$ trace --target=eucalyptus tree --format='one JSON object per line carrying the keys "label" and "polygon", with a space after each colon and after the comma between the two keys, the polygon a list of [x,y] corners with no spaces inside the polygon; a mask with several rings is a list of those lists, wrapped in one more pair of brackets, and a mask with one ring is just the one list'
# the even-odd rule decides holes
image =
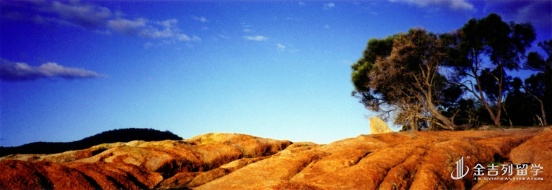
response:
{"label": "eucalyptus tree", "polygon": [[545,59],[540,55],[536,52],[530,52],[528,56],[527,60],[524,65],[524,68],[539,72],[536,74],[534,74],[525,80],[525,84],[523,87],[527,93],[531,95],[534,99],[538,101],[540,106],[542,125],[547,126],[547,121],[546,112],[552,112],[552,40],[547,40],[549,41],[539,42],[539,47],[541,47],[549,58]]}
{"label": "eucalyptus tree", "polygon": [[534,29],[530,23],[525,23],[517,24],[513,22],[507,23],[503,21],[499,15],[493,13],[481,19],[471,19],[459,30],[455,34],[456,40],[456,51],[449,52],[449,55],[456,56],[456,61],[447,63],[447,66],[452,67],[454,71],[454,80],[473,96],[481,102],[489,114],[495,125],[500,126],[503,99],[506,95],[507,71],[517,70],[521,68],[520,63],[525,56],[526,50],[535,39],[535,35]]}
{"label": "eucalyptus tree", "polygon": [[396,113],[395,124],[401,124],[405,128],[412,130],[418,130],[426,125],[430,130],[441,129],[456,129],[455,125],[450,118],[445,117],[442,113],[445,109],[445,102],[456,99],[460,96],[460,92],[453,96],[444,93],[453,88],[444,76],[439,73],[439,66],[448,60],[447,45],[438,35],[430,33],[423,29],[415,28],[404,34],[399,34],[383,39],[371,39],[361,59],[352,66],[353,70],[352,78],[355,89],[353,95],[361,99],[361,102],[369,109],[384,114]]}

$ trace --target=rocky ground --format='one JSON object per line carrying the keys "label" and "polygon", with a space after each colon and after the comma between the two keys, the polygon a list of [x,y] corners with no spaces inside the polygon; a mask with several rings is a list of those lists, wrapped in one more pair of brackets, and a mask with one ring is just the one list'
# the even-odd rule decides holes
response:
{"label": "rocky ground", "polygon": [[[87,149],[47,155],[12,155],[0,158],[0,189],[184,189],[383,189],[496,189],[539,189],[548,188],[552,177],[552,130],[545,128],[511,129],[484,131],[403,132],[360,136],[322,145],[306,142],[294,142],[268,139],[239,134],[224,134],[218,133],[202,135],[189,139],[178,141],[155,141],[151,142],[135,141],[124,143],[101,144]],[[490,162],[504,166],[523,163],[539,165],[543,168],[536,177],[543,180],[476,180],[473,169],[479,163],[486,167]],[[466,176],[457,180],[452,179],[451,174],[456,175],[456,162],[463,157],[464,165],[470,169]],[[513,175],[502,175],[502,177],[529,177],[535,175],[531,171],[525,176],[518,173],[514,166]],[[484,170],[484,177],[488,177],[488,170]]]}

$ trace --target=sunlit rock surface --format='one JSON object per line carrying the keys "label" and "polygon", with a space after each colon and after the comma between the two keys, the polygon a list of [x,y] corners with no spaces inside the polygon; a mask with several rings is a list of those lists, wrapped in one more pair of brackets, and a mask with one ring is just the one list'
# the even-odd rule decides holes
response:
{"label": "sunlit rock surface", "polygon": [[371,117],[370,120],[370,134],[380,134],[384,133],[395,132],[389,128],[389,127],[384,121],[377,117]]}
{"label": "sunlit rock surface", "polygon": [[[548,128],[530,128],[487,131],[404,132],[369,135],[361,135],[355,138],[344,139],[324,146],[308,142],[294,143],[239,134],[216,133],[203,135],[180,141],[155,141],[151,142],[137,141],[99,145],[86,149],[48,155],[10,155],[0,159],[0,189],[200,189],[401,189],[493,189],[498,188],[521,189],[540,189],[549,187],[549,182],[552,178],[552,130]],[[463,179],[455,180],[450,176],[456,169],[456,161],[463,157],[465,166],[473,169],[478,162],[486,167],[489,163],[512,164],[539,164],[544,169],[537,175],[544,180],[513,180],[507,181],[475,180],[472,169]],[[514,170],[512,178],[518,174]]]}

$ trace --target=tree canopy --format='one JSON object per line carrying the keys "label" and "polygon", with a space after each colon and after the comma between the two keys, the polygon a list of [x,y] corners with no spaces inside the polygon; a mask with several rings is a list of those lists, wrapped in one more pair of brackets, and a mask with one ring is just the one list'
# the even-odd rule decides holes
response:
{"label": "tree canopy", "polygon": [[[489,114],[495,125],[501,126],[500,120],[502,111],[502,102],[505,94],[508,76],[507,71],[520,69],[520,63],[522,58],[524,58],[526,50],[535,39],[536,35],[531,24],[527,23],[517,24],[513,22],[507,23],[503,21],[499,15],[493,13],[482,19],[470,19],[456,34],[457,46],[455,49],[456,61],[451,62],[448,66],[453,68],[456,74],[455,78],[457,83],[463,85],[464,90],[469,92],[482,103]],[[484,58],[488,58],[487,62]],[[496,106],[495,110],[492,106]]]}
{"label": "tree canopy", "polygon": [[352,66],[353,70],[352,80],[356,88],[352,95],[359,97],[364,105],[370,110],[383,112],[388,115],[396,114],[395,123],[414,130],[426,127],[432,128],[437,127],[451,129],[455,127],[454,123],[448,118],[441,114],[443,107],[448,101],[455,100],[454,96],[459,97],[461,93],[454,94],[454,87],[449,84],[444,76],[438,73],[439,65],[447,61],[448,57],[446,53],[447,44],[439,36],[417,27],[404,34],[399,34],[380,40],[373,39],[369,41],[368,46],[364,53],[364,57]]}
{"label": "tree canopy", "polygon": [[545,59],[540,55],[536,52],[530,52],[524,65],[525,68],[531,70],[539,72],[532,75],[524,81],[526,85],[522,86],[528,94],[538,102],[541,114],[541,123],[546,126],[548,123],[546,115],[552,112],[552,40],[541,42],[538,44],[544,51],[549,58]]}
{"label": "tree canopy", "polygon": [[[355,89],[352,93],[368,109],[379,113],[383,120],[394,119],[394,123],[403,126],[403,130],[438,130],[442,129],[454,130],[479,124],[483,121],[499,126],[503,123],[528,125],[535,124],[539,120],[546,125],[546,113],[551,106],[552,66],[551,62],[552,40],[539,43],[539,45],[548,55],[547,60],[535,52],[525,53],[536,37],[533,26],[529,23],[504,22],[499,15],[493,13],[481,19],[470,19],[464,26],[453,32],[436,35],[421,28],[414,28],[405,33],[395,34],[382,39],[370,39],[360,59],[352,65],[352,79]],[[528,69],[539,72],[524,80],[512,77],[507,73],[520,69]],[[521,110],[534,110],[539,107],[542,113],[535,116],[534,111],[520,113]],[[523,114],[527,119],[516,117]]]}

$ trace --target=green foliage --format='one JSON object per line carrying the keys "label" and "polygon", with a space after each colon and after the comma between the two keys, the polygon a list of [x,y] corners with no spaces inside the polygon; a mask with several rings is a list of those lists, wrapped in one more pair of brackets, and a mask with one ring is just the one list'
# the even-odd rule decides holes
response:
{"label": "green foliage", "polygon": [[[371,39],[361,59],[352,66],[353,70],[352,77],[356,89],[353,93],[369,110],[380,111],[387,114],[396,113],[395,124],[406,125],[408,129],[417,130],[421,128],[428,128],[432,129],[436,126],[452,129],[454,125],[450,120],[442,115],[443,107],[450,101],[456,99],[462,94],[452,86],[444,76],[438,73],[439,64],[449,59],[445,54],[447,47],[445,41],[440,40],[440,36],[428,32],[423,29],[415,28],[404,34],[398,34],[381,40]],[[448,96],[443,96],[446,91]]]}
{"label": "green foliage", "polygon": [[480,109],[482,106],[481,102],[471,98],[464,99],[462,98],[457,101],[450,101],[453,102],[449,105],[447,110],[442,114],[453,119],[453,122],[459,125],[468,125],[467,129],[468,128],[474,127],[479,125],[480,117]]}
{"label": "green foliage", "polygon": [[[548,57],[549,58],[545,59],[536,52],[530,52],[528,56],[527,60],[524,65],[525,68],[531,70],[539,72],[531,76],[525,80],[525,85],[521,85],[527,93],[532,98],[537,102],[540,108],[540,120],[543,125],[547,125],[548,123],[552,123],[552,117],[550,117],[552,114],[552,39],[547,41],[541,42],[538,45],[544,50]],[[547,114],[549,117],[546,117]],[[538,114],[536,114],[538,118]]]}
{"label": "green foliage", "polygon": [[545,52],[548,56],[549,57],[545,60],[541,55],[536,52],[530,52],[527,57],[527,61],[524,63],[524,67],[527,69],[539,72],[548,73],[552,73],[552,40],[548,40],[548,41],[539,42],[539,47],[541,47]]}
{"label": "green foliage", "polygon": [[[482,19],[471,19],[455,34],[451,37],[451,41],[456,45],[449,54],[455,57],[454,61],[445,64],[455,71],[455,76],[453,77],[457,83],[463,85],[463,89],[482,102],[495,125],[501,125],[501,119],[503,98],[507,91],[508,82],[512,79],[507,75],[507,71],[520,69],[520,61],[524,56],[526,50],[535,39],[536,34],[531,24],[527,23],[517,24],[513,22],[509,23],[504,22],[499,15],[493,13]],[[484,61],[486,57],[490,61]],[[496,105],[495,109],[491,108]]]}
{"label": "green foliage", "polygon": [[[483,124],[499,126],[503,124],[525,126],[550,123],[552,112],[552,40],[542,42],[538,44],[549,57],[545,58],[534,51],[526,55],[526,50],[536,38],[533,26],[529,23],[504,22],[500,16],[494,13],[480,19],[471,19],[457,31],[438,35],[419,29],[412,29],[407,33],[396,34],[383,39],[370,39],[360,59],[351,66],[353,71],[351,77],[355,89],[352,93],[368,109],[378,112],[383,119],[395,118],[394,124],[403,125],[403,130],[436,129],[450,129],[461,125],[465,129]],[[523,80],[509,76],[509,72],[520,69],[527,69],[539,72]],[[522,62],[526,57],[526,62]]]}
{"label": "green foliage", "polygon": [[508,89],[509,92],[504,103],[504,111],[506,115],[502,117],[501,121],[503,124],[527,126],[542,125],[546,125],[551,122],[551,118],[545,116],[552,114],[552,62],[551,57],[552,49],[549,44],[552,44],[552,40],[541,42],[538,45],[548,54],[548,58],[544,59],[542,56],[535,52],[530,52],[524,65],[524,69],[526,69],[539,72],[525,79],[525,81],[519,78],[508,81],[509,88]]}
{"label": "green foliage", "polygon": [[370,95],[368,92],[370,89],[366,86],[370,81],[367,74],[375,68],[375,62],[378,57],[387,57],[391,53],[393,42],[397,35],[393,35],[383,39],[370,39],[368,43],[366,48],[363,53],[363,57],[351,66],[353,70],[352,75],[352,80],[356,90],[352,93],[361,95],[359,96]]}
{"label": "green foliage", "polygon": [[502,165],[502,163],[495,161],[493,161],[487,164],[488,167],[491,167],[491,165],[498,166]]}

